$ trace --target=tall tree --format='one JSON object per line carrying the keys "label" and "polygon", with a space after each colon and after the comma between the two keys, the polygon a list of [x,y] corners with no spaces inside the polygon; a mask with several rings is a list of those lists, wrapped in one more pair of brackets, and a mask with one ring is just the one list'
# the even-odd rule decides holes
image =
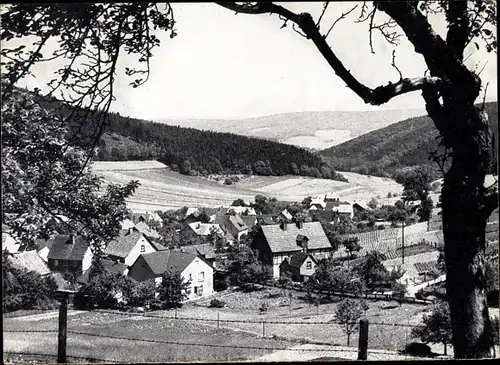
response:
{"label": "tall tree", "polygon": [[96,244],[108,240],[119,234],[121,221],[128,215],[125,199],[133,194],[138,185],[135,181],[123,186],[109,183],[106,188],[101,178],[93,174],[86,162],[85,152],[79,148],[68,145],[67,130],[58,117],[39,106],[28,93],[16,91],[2,101],[2,224],[11,227],[13,233],[20,241],[29,246],[33,246],[36,238],[47,238],[58,233],[56,221],[72,232],[83,235],[90,243],[96,243],[92,246],[98,253],[100,246]]}
{"label": "tall tree", "polygon": [[[370,46],[373,33],[379,32],[393,45],[401,38],[398,29],[414,47],[416,57],[423,57],[429,72],[419,77],[404,77],[401,73],[398,81],[371,88],[356,78],[342,62],[326,40],[337,21],[332,24],[327,32],[321,29],[321,23],[330,3],[326,2],[316,20],[308,12],[296,13],[272,2],[250,3],[218,3],[223,7],[236,12],[255,15],[275,14],[286,24],[291,22],[295,31],[311,41],[335,73],[365,102],[372,105],[381,105],[400,95],[416,91],[421,92],[428,113],[442,136],[442,145],[446,152],[442,157],[434,155],[435,161],[442,165],[445,159],[451,160],[450,167],[445,171],[442,201],[447,273],[447,289],[450,301],[455,357],[460,358],[488,357],[493,337],[491,325],[486,309],[484,267],[485,231],[486,219],[498,205],[498,192],[496,187],[484,188],[484,180],[490,161],[491,134],[487,116],[482,108],[475,105],[481,91],[480,71],[471,69],[465,65],[464,50],[471,43],[484,46],[487,51],[496,51],[496,2],[491,0],[460,1],[374,1],[372,6],[363,1],[358,22],[369,22]],[[61,86],[71,90],[80,87],[76,96],[73,92],[70,104],[82,106],[86,102],[92,104],[88,109],[102,116],[101,110],[108,111],[112,98],[114,78],[121,49],[147,66],[139,70],[127,68],[125,73],[136,78],[131,84],[136,87],[145,82],[149,76],[149,61],[153,49],[160,43],[153,30],[169,31],[171,38],[176,35],[172,8],[167,4],[161,12],[156,3],[108,4],[90,4],[12,5],[2,13],[2,42],[17,37],[33,36],[36,40],[34,52],[17,47],[2,47],[3,65],[11,86],[27,74],[35,63],[47,60],[41,52],[49,39],[55,37],[59,39],[59,48],[52,57],[68,61],[60,70],[60,77],[51,83],[53,91]],[[443,15],[447,25],[445,38],[437,34],[428,20],[427,14]],[[105,118],[100,118],[93,129],[93,137],[100,136],[105,125]],[[356,9],[342,14],[338,20],[344,19]],[[382,14],[388,21],[377,22],[377,17]],[[307,166],[300,166],[301,172],[309,173]],[[94,137],[94,147],[99,139]]]}

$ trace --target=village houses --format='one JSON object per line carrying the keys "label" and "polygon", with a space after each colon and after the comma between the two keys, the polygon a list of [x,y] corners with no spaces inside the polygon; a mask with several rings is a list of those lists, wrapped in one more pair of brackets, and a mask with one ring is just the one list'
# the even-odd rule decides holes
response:
{"label": "village houses", "polygon": [[71,234],[69,235],[59,235],[54,238],[47,257],[48,259],[48,265],[51,270],[63,273],[67,271],[76,275],[80,275],[84,272],[89,269],[92,263],[93,254],[89,244],[82,236]]}
{"label": "village houses", "polygon": [[119,235],[119,236],[109,242],[103,252],[110,260],[122,263],[127,267],[130,267],[136,260],[140,254],[153,252],[157,251],[150,241],[145,237],[145,235],[134,228],[130,228],[127,230],[122,230]]}
{"label": "village houses", "polygon": [[290,260],[291,256],[298,252],[302,252],[309,253],[317,260],[329,257],[332,251],[332,247],[320,223],[316,222],[305,223],[301,221],[295,223],[288,223],[284,222],[279,225],[263,225],[251,244],[251,248],[258,251],[259,259],[265,264],[272,265],[273,269],[273,277],[277,280],[280,276],[280,265],[286,259]]}
{"label": "village houses", "polygon": [[315,273],[318,262],[310,253],[304,252],[298,252],[291,255],[289,259],[286,257],[280,266],[280,276],[287,276],[291,278],[295,282],[304,282],[311,276]]}
{"label": "village houses", "polygon": [[188,301],[196,298],[213,294],[214,291],[213,286],[214,268],[203,259],[197,255],[186,252],[174,250],[167,250],[150,253],[140,255],[130,269],[128,275],[138,281],[142,281],[150,279],[154,279],[157,284],[161,283],[163,273],[167,271],[174,273],[179,273],[185,282],[189,282],[189,287],[186,293]]}

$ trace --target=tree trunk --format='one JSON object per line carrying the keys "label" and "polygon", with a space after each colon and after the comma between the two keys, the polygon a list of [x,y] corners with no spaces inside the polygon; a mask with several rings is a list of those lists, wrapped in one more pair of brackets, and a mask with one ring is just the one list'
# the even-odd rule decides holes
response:
{"label": "tree trunk", "polygon": [[[452,108],[445,108],[446,127],[444,135],[446,143],[453,148],[453,160],[450,168],[445,175],[442,191],[442,212],[447,280],[446,284],[451,313],[455,358],[474,358],[489,357],[493,339],[486,300],[485,259],[485,229],[488,216],[485,207],[486,190],[484,186],[484,181],[489,161],[490,131],[487,119],[472,103],[465,106],[455,102]],[[437,122],[434,117],[437,127],[439,123],[443,134],[443,120]]]}

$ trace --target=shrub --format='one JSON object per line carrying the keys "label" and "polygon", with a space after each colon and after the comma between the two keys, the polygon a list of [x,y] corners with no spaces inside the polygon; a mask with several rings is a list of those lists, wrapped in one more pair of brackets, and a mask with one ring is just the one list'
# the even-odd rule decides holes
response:
{"label": "shrub", "polygon": [[232,185],[233,183],[233,182],[230,178],[226,178],[224,182],[225,185]]}
{"label": "shrub", "polygon": [[267,312],[268,308],[268,306],[267,302],[266,302],[262,303],[262,304],[259,309],[260,312]]}
{"label": "shrub", "polygon": [[222,300],[216,299],[215,298],[210,301],[209,307],[214,308],[223,308],[225,306],[226,302]]}
{"label": "shrub", "polygon": [[408,344],[405,348],[404,352],[409,355],[416,356],[422,356],[429,357],[433,355],[433,354],[430,347],[423,343],[413,342]]}
{"label": "shrub", "polygon": [[162,277],[162,281],[159,287],[159,299],[162,301],[164,309],[177,308],[182,306],[182,301],[184,301],[187,297],[186,291],[189,287],[189,283],[184,281],[180,274],[181,273],[173,273],[167,270]]}

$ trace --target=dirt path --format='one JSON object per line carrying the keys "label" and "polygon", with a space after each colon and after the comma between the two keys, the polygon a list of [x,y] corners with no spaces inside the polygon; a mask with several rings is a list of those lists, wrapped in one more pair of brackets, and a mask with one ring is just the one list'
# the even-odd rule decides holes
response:
{"label": "dirt path", "polygon": [[[17,317],[12,318],[12,320],[23,321],[37,321],[49,319],[56,318],[60,315],[58,311],[53,312],[36,314]],[[69,310],[67,313],[68,316],[71,316],[76,315],[81,313],[85,313],[85,311]]]}

